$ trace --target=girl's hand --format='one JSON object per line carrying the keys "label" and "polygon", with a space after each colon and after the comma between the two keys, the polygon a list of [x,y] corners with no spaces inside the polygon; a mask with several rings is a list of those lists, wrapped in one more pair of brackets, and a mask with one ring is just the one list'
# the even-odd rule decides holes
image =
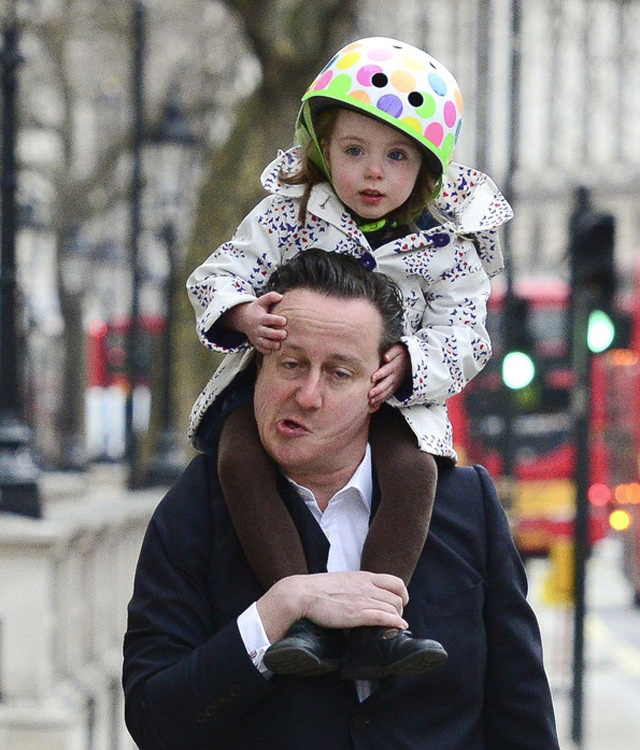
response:
{"label": "girl's hand", "polygon": [[223,319],[224,324],[228,327],[245,334],[253,346],[262,354],[267,354],[280,348],[282,340],[287,337],[284,328],[286,321],[285,317],[270,313],[271,308],[282,299],[282,295],[276,292],[270,292],[253,301],[237,305],[224,314]]}
{"label": "girl's hand", "polygon": [[384,363],[372,376],[373,387],[369,390],[369,404],[371,408],[376,409],[391,397],[411,372],[411,365],[409,353],[404,344],[395,344],[383,356]]}

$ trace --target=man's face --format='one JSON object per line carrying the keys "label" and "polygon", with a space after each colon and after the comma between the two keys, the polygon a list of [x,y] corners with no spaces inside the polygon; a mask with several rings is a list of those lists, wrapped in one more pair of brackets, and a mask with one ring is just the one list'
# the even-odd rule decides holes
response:
{"label": "man's face", "polygon": [[348,480],[364,456],[368,435],[370,412],[368,397],[372,374],[380,365],[381,316],[373,305],[367,301],[330,298],[308,290],[301,289],[287,292],[273,311],[287,318],[287,335],[280,349],[263,357],[256,384],[254,404],[257,424],[264,447],[287,476],[310,489],[319,482],[330,484],[335,478],[337,490]]}

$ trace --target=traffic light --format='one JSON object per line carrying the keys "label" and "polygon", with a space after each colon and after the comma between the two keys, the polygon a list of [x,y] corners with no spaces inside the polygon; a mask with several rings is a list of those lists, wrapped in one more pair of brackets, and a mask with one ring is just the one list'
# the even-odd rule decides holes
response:
{"label": "traffic light", "polygon": [[516,390],[523,388],[530,384],[535,375],[535,366],[530,355],[525,352],[515,350],[506,353],[502,363],[502,375],[503,381],[508,388]]}
{"label": "traffic light", "polygon": [[577,218],[571,245],[572,281],[575,285],[589,288],[593,294],[596,309],[610,310],[616,290],[616,278],[614,256],[615,228],[615,218],[610,214],[590,212],[586,215],[582,215]]}
{"label": "traffic light", "polygon": [[571,219],[570,232],[571,236],[569,252],[572,289],[579,287],[588,289],[592,293],[594,308],[610,312],[616,289],[616,278],[614,254],[615,236],[615,219],[613,215],[595,210],[592,205],[590,193],[586,188],[582,187],[576,191],[576,208]]}
{"label": "traffic light", "polygon": [[616,329],[614,321],[611,316],[603,310],[599,309],[594,309],[589,313],[587,328],[587,345],[590,352],[596,354],[601,353],[610,348],[616,337]]}
{"label": "traffic light", "polygon": [[507,302],[505,309],[506,316],[505,323],[505,341],[506,349],[502,362],[501,372],[503,382],[509,389],[516,390],[524,389],[532,383],[536,373],[536,367],[532,356],[533,340],[529,328],[529,304],[527,300],[520,297],[512,296]]}
{"label": "traffic light", "polygon": [[572,309],[577,292],[587,293],[589,304],[587,326],[587,345],[590,353],[600,353],[611,347],[615,342],[617,333],[614,301],[617,283],[614,252],[615,242],[615,217],[611,214],[597,211],[593,208],[589,191],[582,186],[576,190],[576,209],[572,217],[570,226],[571,240],[569,250],[570,262]]}

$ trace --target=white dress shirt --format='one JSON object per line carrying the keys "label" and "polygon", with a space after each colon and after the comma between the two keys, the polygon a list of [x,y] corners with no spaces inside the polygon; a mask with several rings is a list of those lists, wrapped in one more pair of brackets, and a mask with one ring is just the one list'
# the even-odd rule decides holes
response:
{"label": "white dress shirt", "polygon": [[[327,563],[327,572],[334,572],[360,569],[361,553],[368,532],[372,495],[372,468],[370,446],[367,446],[364,458],[347,484],[331,498],[324,512],[320,509],[312,492],[293,481],[289,480],[297,490],[328,539],[330,545]],[[238,627],[247,651],[258,669],[267,677],[271,674],[263,664],[264,653],[271,644],[266,634],[255,603],[238,617]],[[371,691],[363,685],[358,685],[361,699]]]}

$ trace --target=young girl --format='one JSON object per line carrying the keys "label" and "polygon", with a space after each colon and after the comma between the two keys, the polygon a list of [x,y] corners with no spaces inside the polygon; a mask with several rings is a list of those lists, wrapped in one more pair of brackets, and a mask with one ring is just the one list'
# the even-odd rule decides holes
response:
{"label": "young girl", "polygon": [[[409,44],[385,38],[367,38],[347,45],[332,58],[304,95],[296,126],[297,146],[279,156],[262,174],[262,184],[269,193],[241,223],[232,239],[219,247],[190,277],[186,285],[196,313],[198,334],[207,347],[228,354],[193,407],[189,434],[197,448],[209,451],[219,438],[219,474],[231,516],[248,559],[265,590],[284,576],[307,573],[306,558],[295,527],[276,489],[276,468],[262,449],[254,421],[250,394],[255,350],[268,356],[286,336],[283,319],[269,311],[280,295],[262,292],[273,269],[310,247],[354,256],[368,268],[384,272],[398,283],[405,299],[405,337],[388,351],[371,384],[370,403],[375,410],[369,437],[382,497],[362,550],[361,569],[396,574],[408,584],[426,539],[436,487],[436,460],[456,461],[445,400],[459,391],[485,364],[492,353],[485,326],[490,277],[503,268],[496,229],[512,216],[510,207],[487,175],[451,162],[461,127],[462,100],[454,77],[437,60]],[[447,656],[435,641],[412,639],[409,632],[389,634],[368,627],[346,640],[342,676],[365,679],[430,670]],[[338,667],[336,662],[317,653],[305,622],[268,650],[264,664],[277,673],[313,674]]]}

